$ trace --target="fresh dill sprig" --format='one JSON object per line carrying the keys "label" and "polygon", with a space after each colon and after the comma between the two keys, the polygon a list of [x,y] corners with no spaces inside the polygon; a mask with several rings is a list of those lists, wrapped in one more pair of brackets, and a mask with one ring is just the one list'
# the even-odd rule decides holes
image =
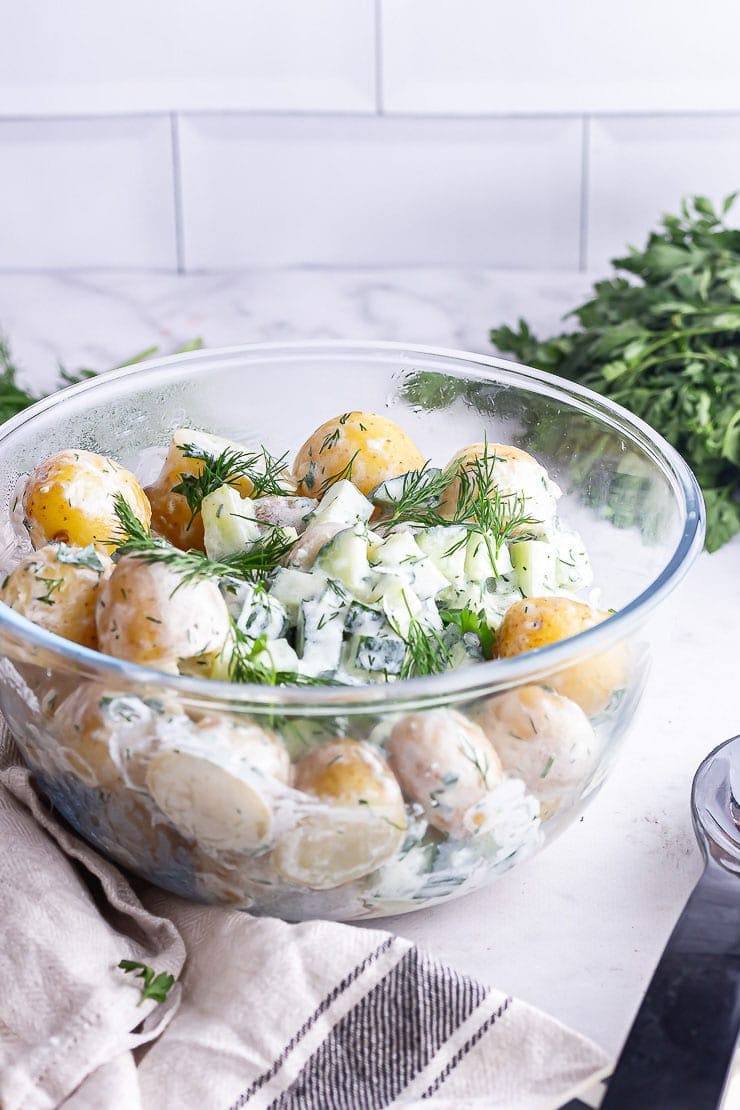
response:
{"label": "fresh dill sprig", "polygon": [[449,668],[451,661],[449,651],[436,630],[426,628],[418,619],[411,617],[407,635],[403,638],[406,645],[406,651],[399,675],[399,679],[405,679],[440,673]]}
{"label": "fresh dill sprig", "polygon": [[251,497],[259,497],[266,494],[283,495],[290,492],[283,483],[287,460],[287,453],[279,458],[274,457],[263,445],[256,453],[227,448],[217,455],[189,443],[181,449],[184,457],[203,463],[198,474],[181,473],[179,482],[173,487],[173,491],[184,496],[191,512],[190,525],[200,511],[203,499],[223,485],[236,486],[246,478],[252,485]]}
{"label": "fresh dill sprig", "polygon": [[273,570],[292,547],[294,540],[286,538],[281,529],[272,527],[260,540],[244,551],[225,556],[220,561],[212,560],[203,552],[195,549],[181,550],[162,538],[152,535],[137,517],[122,494],[114,496],[114,508],[120,527],[119,533],[110,540],[116,547],[115,558],[130,555],[149,564],[161,563],[180,575],[183,583],[210,578],[233,578],[254,581]]}
{"label": "fresh dill sprig", "polygon": [[486,441],[483,454],[468,460],[458,469],[457,478],[459,482],[457,501],[451,522],[462,525],[471,530],[482,535],[487,545],[492,564],[502,545],[517,539],[532,538],[528,530],[540,522],[526,512],[525,497],[519,493],[502,494],[497,487],[494,470],[497,457],[494,451],[490,453]]}
{"label": "fresh dill sprig", "polygon": [[387,528],[403,523],[412,523],[430,526],[451,523],[439,513],[438,508],[442,497],[457,475],[457,464],[440,471],[432,467],[427,459],[421,469],[403,474],[400,493],[390,509],[389,515],[384,517],[381,522]]}

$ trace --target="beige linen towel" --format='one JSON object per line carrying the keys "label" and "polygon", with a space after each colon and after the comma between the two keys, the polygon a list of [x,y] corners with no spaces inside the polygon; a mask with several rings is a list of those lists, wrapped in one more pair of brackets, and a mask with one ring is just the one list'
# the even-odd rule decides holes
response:
{"label": "beige linen towel", "polygon": [[[387,1106],[524,1110],[551,1110],[582,1094],[572,1105],[597,1106],[599,1096],[585,1093],[604,1072],[607,1059],[593,1044],[544,1015],[441,964],[410,943],[380,931],[324,922],[295,925],[227,910],[194,905],[129,879],[80,840],[38,797],[5,729],[0,736],[0,1107],[4,1110],[42,1110],[63,1105],[74,1110],[232,1110],[379,1110]],[[140,1002],[138,982],[117,968],[121,959],[137,960],[179,978],[164,1003]]]}

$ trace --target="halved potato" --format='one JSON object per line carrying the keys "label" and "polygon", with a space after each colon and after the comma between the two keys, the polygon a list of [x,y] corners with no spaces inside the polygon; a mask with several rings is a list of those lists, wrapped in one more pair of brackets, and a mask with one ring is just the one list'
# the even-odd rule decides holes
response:
{"label": "halved potato", "polygon": [[315,890],[332,889],[370,874],[400,850],[407,824],[401,791],[379,752],[366,742],[350,739],[337,739],[314,748],[296,764],[295,787],[320,804],[307,807],[295,824],[281,835],[272,856],[274,867],[283,878],[296,885]]}
{"label": "halved potato", "polygon": [[152,759],[147,768],[146,785],[155,802],[180,832],[198,843],[207,851],[256,851],[270,842],[273,834],[275,805],[290,777],[290,763],[287,752],[277,736],[255,724],[237,724],[227,717],[211,715],[201,719],[183,739],[182,747],[163,748]]}

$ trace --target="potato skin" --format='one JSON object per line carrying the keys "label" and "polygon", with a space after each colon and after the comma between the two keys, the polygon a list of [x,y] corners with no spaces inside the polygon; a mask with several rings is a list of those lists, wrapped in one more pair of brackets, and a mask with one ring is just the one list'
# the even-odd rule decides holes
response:
{"label": "potato skin", "polygon": [[410,437],[400,426],[386,417],[367,412],[353,411],[330,419],[315,430],[298,451],[293,468],[299,494],[308,497],[317,497],[329,487],[331,477],[339,477],[352,460],[351,480],[363,494],[367,494],[385,480],[422,467],[426,461]]}
{"label": "potato skin", "polygon": [[346,738],[333,740],[315,747],[295,764],[295,789],[309,793],[322,800],[341,806],[363,805],[403,811],[403,800],[397,783],[385,764],[379,752],[364,741]]}
{"label": "potato skin", "polygon": [[333,889],[368,875],[396,854],[403,842],[407,821],[400,788],[378,750],[366,742],[347,738],[332,740],[313,749],[300,759],[295,767],[295,788],[320,804],[309,807],[279,839],[271,858],[276,871],[290,883],[313,890]]}
{"label": "potato skin", "polygon": [[207,580],[186,582],[174,571],[162,564],[148,564],[134,555],[122,557],[99,591],[96,609],[96,622],[100,650],[113,656],[175,672],[178,660],[219,652],[230,631],[229,613],[223,598],[214,582]]}
{"label": "potato skin", "polygon": [[498,755],[480,726],[455,710],[437,709],[429,711],[410,714],[396,723],[388,740],[389,765],[395,774],[407,799],[420,804],[430,825],[447,834],[462,838],[472,835],[464,815],[502,780],[502,769]]}
{"label": "potato skin", "polygon": [[59,540],[82,548],[91,543],[99,550],[109,552],[116,546],[108,542],[120,528],[114,509],[114,498],[117,493],[123,496],[137,517],[147,528],[151,518],[151,507],[136,477],[113,459],[84,450],[66,450],[50,456],[33,470],[26,481],[21,500],[23,522],[34,548]]}
{"label": "potato skin", "polygon": [[496,750],[505,771],[523,780],[529,790],[542,804],[542,816],[549,816],[575,796],[593,769],[597,751],[597,741],[593,728],[583,711],[575,702],[541,686],[530,685],[516,688],[486,699],[475,707],[473,715]]}
{"label": "potato skin", "polygon": [[[561,597],[526,598],[514,603],[506,613],[496,638],[496,657],[508,658],[544,647],[576,635],[605,620],[610,615],[584,603]],[[626,645],[618,643],[614,648],[586,658],[547,677],[547,683],[559,693],[577,703],[589,717],[595,716],[606,708],[614,693],[625,686],[628,679],[628,655]]]}
{"label": "potato skin", "polygon": [[[524,513],[535,521],[546,523],[552,519],[556,511],[556,499],[560,494],[558,487],[550,481],[546,470],[532,455],[514,446],[495,443],[474,443],[458,451],[447,465],[468,471],[476,460],[487,458],[493,484],[502,497],[509,497],[513,509],[515,496],[519,498]],[[449,519],[454,515],[460,488],[460,478],[455,478],[443,495],[440,504],[440,512]]]}
{"label": "potato skin", "polygon": [[112,561],[102,552],[96,553],[100,569],[58,559],[59,545],[47,545],[28,555],[7,576],[0,587],[0,600],[46,630],[86,647],[97,648],[98,642],[95,615],[96,604],[101,582],[113,567]]}

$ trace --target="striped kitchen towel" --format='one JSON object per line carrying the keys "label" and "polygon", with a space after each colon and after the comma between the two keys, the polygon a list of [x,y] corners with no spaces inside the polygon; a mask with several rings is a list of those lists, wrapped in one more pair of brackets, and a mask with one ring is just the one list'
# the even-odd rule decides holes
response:
{"label": "striped kitchen towel", "polygon": [[[607,1059],[591,1042],[524,1004],[455,972],[407,941],[376,930],[324,922],[295,925],[227,910],[194,905],[130,880],[77,837],[39,800],[6,735],[0,738],[0,1070],[0,1106],[5,1110],[46,1110],[60,1105],[75,1110],[211,1110],[379,1110],[386,1107],[527,1110],[598,1106]],[[178,978],[165,1002],[141,1001],[137,983],[118,968],[120,959],[135,960]]]}

